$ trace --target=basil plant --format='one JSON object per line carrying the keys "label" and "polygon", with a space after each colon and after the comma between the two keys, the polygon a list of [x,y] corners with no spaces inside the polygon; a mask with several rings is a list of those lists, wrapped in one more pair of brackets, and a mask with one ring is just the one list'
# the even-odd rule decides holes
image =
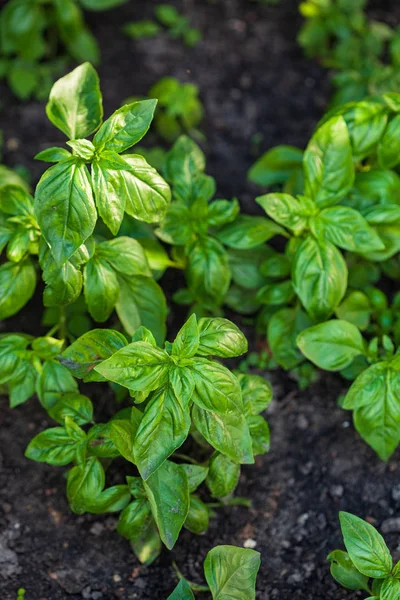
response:
{"label": "basil plant", "polygon": [[[56,356],[46,355],[37,386],[41,403],[60,425],[41,432],[29,444],[25,455],[31,459],[53,465],[71,465],[67,480],[67,495],[72,511],[78,514],[89,513],[120,512],[117,531],[131,542],[132,548],[142,562],[151,563],[159,554],[163,542],[168,549],[174,546],[183,527],[197,534],[207,530],[213,506],[235,503],[230,497],[238,483],[241,464],[254,463],[254,456],[269,450],[269,428],[261,413],[269,405],[272,395],[270,384],[259,376],[235,374],[211,357],[230,358],[247,352],[247,340],[232,322],[222,318],[197,318],[193,314],[178,333],[173,343],[166,342],[163,348],[158,346],[152,333],[144,327],[137,329],[129,343],[122,333],[109,329],[96,329],[85,334]],[[110,382],[128,390],[134,404],[118,411],[109,422],[93,423],[93,403],[78,392],[75,378],[88,382]],[[131,470],[124,483],[106,487],[105,466],[116,457],[123,457]],[[207,505],[196,492],[203,481],[217,502]],[[192,453],[193,443],[198,447],[193,456],[179,450],[184,443]],[[40,342],[33,342],[33,350]]]}
{"label": "basil plant", "polygon": [[327,559],[330,563],[331,576],[346,589],[363,591],[365,600],[398,600],[400,593],[400,562],[394,565],[391,554],[383,538],[371,524],[350,513],[340,512],[339,514],[341,529],[346,550],[335,550],[328,555]]}

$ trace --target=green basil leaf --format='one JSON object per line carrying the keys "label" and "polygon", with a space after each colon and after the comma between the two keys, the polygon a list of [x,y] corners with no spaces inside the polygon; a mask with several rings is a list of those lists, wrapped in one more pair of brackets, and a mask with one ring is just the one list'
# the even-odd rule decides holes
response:
{"label": "green basil leaf", "polygon": [[300,197],[296,199],[290,195],[285,193],[270,193],[256,198],[256,201],[274,221],[292,231],[295,235],[299,235],[307,225],[307,218],[315,212],[315,207],[311,201],[306,198]]}
{"label": "green basil leaf", "polygon": [[208,474],[206,480],[206,484],[213,497],[222,498],[233,493],[239,481],[240,473],[240,465],[232,460],[228,457],[218,452],[214,452],[210,462]]}
{"label": "green basil leaf", "polygon": [[195,495],[190,495],[190,502],[189,511],[184,524],[184,527],[193,533],[200,535],[204,533],[208,530],[209,524],[209,513],[208,509],[206,505],[199,497]]}
{"label": "green basil leaf", "polygon": [[92,184],[98,213],[112,233],[116,235],[120,228],[124,214],[126,202],[126,190],[125,179],[121,174],[120,167],[126,168],[123,159],[113,153],[106,152],[95,159],[92,164]]}
{"label": "green basil leaf", "polygon": [[228,290],[231,278],[228,259],[226,252],[221,244],[217,241],[211,238],[207,238],[196,241],[189,249],[187,255],[188,261],[186,271],[186,276],[189,288],[198,301],[208,304],[220,304],[225,294]]}
{"label": "green basil leaf", "polygon": [[108,512],[119,512],[125,508],[129,503],[132,498],[127,485],[117,485],[106,489],[99,493],[99,495],[94,498],[87,501],[85,510],[90,513],[95,514],[102,514]]}
{"label": "green basil leaf", "polygon": [[84,271],[84,288],[85,300],[90,314],[96,322],[105,322],[110,316],[115,306],[119,296],[119,284],[117,276],[114,270],[106,263],[95,256],[86,264]]}
{"label": "green basil leaf", "polygon": [[313,323],[306,313],[300,309],[283,308],[274,313],[269,320],[267,330],[267,339],[274,358],[278,364],[287,370],[292,369],[302,362],[303,358],[296,345],[296,339],[298,334]]}
{"label": "green basil leaf", "polygon": [[380,362],[371,366],[359,375],[350,388],[345,398],[343,408],[354,408],[354,424],[359,434],[374,450],[382,460],[388,460],[400,442],[400,408],[398,400],[399,395],[400,377],[398,372],[389,367],[387,363]]}
{"label": "green basil leaf", "polygon": [[110,424],[109,436],[114,445],[125,459],[135,464],[133,453],[133,448],[135,436],[137,432],[137,427],[129,421],[116,418],[111,421]]}
{"label": "green basil leaf", "polygon": [[383,583],[380,592],[380,596],[381,600],[398,600],[400,593],[400,581],[393,577],[388,577]]}
{"label": "green basil leaf", "polygon": [[46,162],[59,162],[63,160],[71,157],[71,153],[64,148],[60,147],[50,147],[36,154],[34,157],[35,160],[40,160]]}
{"label": "green basil leaf", "polygon": [[147,499],[137,499],[132,502],[121,512],[117,526],[117,532],[126,539],[134,539],[144,533],[153,521],[150,505]]}
{"label": "green basil leaf", "polygon": [[234,547],[232,546],[217,546],[210,551],[207,555],[204,565],[205,576],[212,593],[213,600],[228,600],[233,597],[238,600],[255,600],[256,594],[255,590],[257,573],[260,566],[260,554],[254,550]]}
{"label": "green basil leaf", "polygon": [[382,578],[390,574],[392,567],[392,558],[383,538],[373,526],[365,521],[356,516],[346,512],[340,512],[339,517],[345,546],[351,560],[359,571],[368,577],[378,578]]}
{"label": "green basil leaf", "polygon": [[396,115],[389,123],[378,146],[378,160],[381,167],[387,169],[392,168],[399,164],[400,160],[399,154],[400,152],[400,144],[399,140],[400,130],[400,115]]}
{"label": "green basil leaf", "polygon": [[272,387],[269,381],[258,375],[253,375],[240,373],[237,376],[241,389],[244,408],[244,411],[247,416],[256,415],[265,410],[270,405],[273,396]]}
{"label": "green basil leaf", "polygon": [[169,385],[163,388],[152,395],[146,407],[134,440],[133,451],[136,464],[143,479],[147,480],[164,462],[171,454],[181,446],[188,436],[190,425],[190,416],[188,411],[183,407]]}
{"label": "green basil leaf", "polygon": [[33,438],[29,444],[25,452],[26,457],[39,462],[45,462],[51,465],[58,466],[63,466],[73,461],[80,445],[85,442],[85,435],[80,439],[76,439],[70,436],[64,427],[58,427],[45,430]]}
{"label": "green basil leaf", "polygon": [[347,126],[342,116],[334,117],[318,128],[310,141],[304,154],[303,163],[305,178],[305,195],[313,199],[317,206],[321,208],[335,204],[343,198],[353,185],[354,177],[354,171],[351,145]]}
{"label": "green basil leaf", "polygon": [[198,323],[199,339],[199,345],[196,354],[200,356],[207,356],[212,355],[227,358],[239,356],[247,352],[248,348],[248,344],[244,335],[236,325],[227,319],[219,317],[213,318],[204,317],[199,319]]}
{"label": "green basil leaf", "polygon": [[95,366],[95,370],[102,375],[108,380],[119,384],[133,391],[144,391],[148,392],[156,389],[166,384],[168,377],[168,371],[171,363],[171,359],[165,351],[155,347],[148,343],[144,342],[134,342],[120,349],[109,358],[101,362]]}
{"label": "green basil leaf", "polygon": [[343,206],[337,206],[323,209],[312,222],[312,230],[317,237],[324,237],[337,246],[353,252],[363,253],[383,250],[385,247],[379,236],[359,212],[349,207]]}
{"label": "green basil leaf", "polygon": [[186,580],[181,580],[176,587],[172,593],[168,596],[167,600],[195,600],[195,597],[192,591],[190,586]]}
{"label": "green basil leaf", "polygon": [[88,62],[81,65],[65,76],[61,78],[53,85],[46,108],[46,113],[50,121],[70,139],[76,139],[88,137],[92,133],[100,126],[103,114],[102,101],[98,75],[92,65]]}
{"label": "green basil leaf", "polygon": [[0,211],[8,215],[15,216],[22,216],[33,217],[33,200],[31,195],[21,186],[12,184],[1,185],[0,192]]}
{"label": "green basil leaf", "polygon": [[347,285],[347,266],[340,251],[330,242],[318,241],[309,236],[300,245],[295,256],[293,266],[293,284],[296,292],[305,308],[311,317],[318,320],[323,320],[329,317],[344,297]]}
{"label": "green basil leaf", "polygon": [[[229,263],[232,275],[232,280],[239,286],[243,288],[253,290],[262,286],[265,282],[265,277],[260,273],[261,265],[274,253],[266,244],[251,250],[238,250],[228,249],[228,255]],[[248,296],[247,301],[252,300]]]}
{"label": "green basil leaf", "polygon": [[372,307],[367,295],[363,292],[357,290],[350,293],[336,309],[335,313],[339,319],[348,321],[362,331],[366,329],[369,325],[372,312]]}
{"label": "green basil leaf", "polygon": [[257,292],[256,299],[261,303],[270,306],[277,306],[291,303],[295,296],[292,281],[287,281],[276,283],[269,283],[265,285]]}
{"label": "green basil leaf", "polygon": [[163,241],[169,244],[176,245],[185,245],[193,239],[193,225],[189,209],[185,204],[178,202],[173,202],[168,208],[164,219],[156,231],[157,236]]}
{"label": "green basil leaf", "polygon": [[64,424],[65,417],[70,417],[79,425],[83,425],[89,423],[93,418],[93,406],[91,400],[86,396],[75,393],[64,393],[54,406],[48,409],[49,416],[60,424]]}
{"label": "green basil leaf", "polygon": [[273,148],[261,156],[252,166],[248,172],[248,179],[255,184],[262,186],[270,186],[285,183],[296,169],[301,169],[303,155],[303,151],[293,146],[285,145],[281,145]]}
{"label": "green basil leaf", "polygon": [[186,322],[179,331],[172,346],[172,355],[182,358],[189,358],[198,353],[199,345],[200,344],[199,329],[197,323],[197,319],[194,313]]}
{"label": "green basil leaf", "polygon": [[132,337],[132,342],[141,341],[147,342],[157,348],[157,344],[152,332],[143,326],[140,326],[134,333]]}
{"label": "green basil leaf", "polygon": [[370,251],[362,253],[368,260],[377,261],[387,260],[396,254],[400,249],[400,207],[396,205],[390,205],[372,207],[365,211],[364,215],[367,221],[375,230],[386,248],[383,250]]}
{"label": "green basil leaf", "polygon": [[331,117],[333,112],[336,116],[342,115],[347,125],[355,159],[360,160],[373,152],[385,129],[387,121],[387,110],[385,106],[379,102],[367,101],[351,102],[329,112],[327,118]]}
{"label": "green basil leaf", "polygon": [[84,334],[69,346],[63,353],[60,362],[70,370],[76,378],[88,378],[96,365],[102,364],[105,359],[111,356],[127,344],[125,337],[120,333],[116,331],[104,329],[96,329]]}
{"label": "green basil leaf", "polygon": [[67,497],[72,511],[77,514],[82,514],[87,511],[91,503],[94,503],[101,493],[105,484],[105,475],[104,470],[100,462],[94,457],[90,457],[84,464],[73,467],[68,473],[67,486]]}
{"label": "green basil leaf", "polygon": [[127,277],[119,275],[120,292],[116,307],[117,314],[124,328],[129,335],[133,335],[136,330],[142,325],[151,331],[159,344],[162,344],[165,338],[166,330],[166,324],[165,324],[167,312],[166,300],[161,288],[152,278],[143,276]]}
{"label": "green basil leaf", "polygon": [[332,371],[338,371],[350,365],[356,356],[362,355],[366,353],[365,343],[362,336],[357,327],[347,321],[337,320],[334,319],[309,328],[298,335],[297,340],[297,345],[305,356],[320,368]]}
{"label": "green basil leaf", "polygon": [[147,132],[152,121],[157,102],[156,100],[142,100],[144,101],[134,102],[123,106],[112,114],[102,125],[94,137],[93,142],[98,152],[105,150],[120,153],[128,149],[141,140]]}
{"label": "green basil leaf", "polygon": [[251,415],[246,417],[252,441],[252,447],[254,456],[264,454],[270,450],[270,432],[268,424],[264,418],[260,415]]}
{"label": "green basil leaf", "polygon": [[146,529],[136,537],[131,540],[131,545],[134,552],[138,559],[142,564],[149,565],[153,563],[161,553],[162,547],[162,543],[154,519],[152,520]]}
{"label": "green basil leaf", "polygon": [[368,582],[369,582],[369,578],[358,571],[352,562],[347,552],[340,550],[335,550],[328,555],[327,559],[330,563],[330,572],[332,576],[339,584],[348,589],[353,590],[362,590],[369,591]]}
{"label": "green basil leaf", "polygon": [[122,275],[127,277],[131,276],[142,275],[151,276],[151,274],[143,248],[137,240],[125,236],[121,236],[114,239],[105,241],[97,245],[96,249],[96,253],[102,260],[106,260],[115,271]]}
{"label": "green basil leaf", "polygon": [[30,299],[35,291],[36,283],[36,274],[35,269],[30,259],[28,258],[18,263],[6,262],[0,266],[0,287],[1,291],[0,302],[0,320],[5,319],[17,313]]}
{"label": "green basil leaf", "polygon": [[68,260],[93,232],[97,217],[89,175],[86,167],[74,156],[49,168],[41,178],[36,189],[35,202],[35,213],[42,233],[51,250],[53,257],[60,266]]}
{"label": "green basil leaf", "polygon": [[216,232],[217,239],[225,245],[231,248],[238,249],[252,249],[267,241],[276,235],[285,234],[284,230],[275,223],[263,217],[244,215],[240,215],[235,221],[226,225]]}
{"label": "green basil leaf", "polygon": [[235,198],[231,200],[215,200],[209,204],[208,209],[208,222],[209,226],[214,227],[219,227],[226,224],[234,221],[238,217],[240,210],[240,206],[238,200]]}
{"label": "green basil leaf", "polygon": [[202,482],[206,479],[209,469],[205,467],[199,465],[187,464],[179,464],[184,470],[187,476],[189,488],[189,491],[191,494],[195,492]]}
{"label": "green basil leaf", "polygon": [[178,465],[169,461],[165,461],[161,467],[144,483],[146,492],[150,503],[151,509],[159,531],[162,540],[168,549],[172,549],[176,542],[182,527],[188,514],[190,501],[188,483],[185,471]]}
{"label": "green basil leaf", "polygon": [[237,379],[226,367],[219,363],[210,361],[202,358],[197,358],[194,363],[190,368],[195,381],[195,390],[192,397],[193,401],[202,408],[209,411],[216,411],[223,413],[230,411],[237,411],[242,412],[243,406],[239,383]]}
{"label": "green basil leaf", "polygon": [[45,361],[42,367],[42,371],[38,374],[36,389],[40,402],[45,409],[49,411],[61,400],[64,394],[78,394],[78,385],[74,378],[66,367],[55,361],[50,361]]}
{"label": "green basil leaf", "polygon": [[211,446],[234,461],[243,464],[252,464],[254,461],[251,438],[247,423],[243,414],[230,411],[226,413],[206,410],[194,404],[192,411],[192,416],[193,422],[198,431],[201,433]]}
{"label": "green basil leaf", "polygon": [[38,374],[34,366],[29,361],[23,361],[25,366],[23,373],[18,377],[13,377],[8,383],[10,407],[13,408],[22,404],[28,400],[35,392],[35,388]]}

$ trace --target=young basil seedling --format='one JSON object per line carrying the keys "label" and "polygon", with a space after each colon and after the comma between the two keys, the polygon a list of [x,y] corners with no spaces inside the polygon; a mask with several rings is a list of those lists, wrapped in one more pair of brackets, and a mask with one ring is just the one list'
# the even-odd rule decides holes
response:
{"label": "young basil seedling", "polygon": [[336,550],[330,553],[327,558],[331,565],[331,574],[338,583],[347,589],[364,591],[368,596],[368,600],[398,600],[400,592],[400,576],[399,563],[394,566],[390,552],[383,538],[371,524],[350,513],[342,512],[339,515],[344,542],[347,552]]}

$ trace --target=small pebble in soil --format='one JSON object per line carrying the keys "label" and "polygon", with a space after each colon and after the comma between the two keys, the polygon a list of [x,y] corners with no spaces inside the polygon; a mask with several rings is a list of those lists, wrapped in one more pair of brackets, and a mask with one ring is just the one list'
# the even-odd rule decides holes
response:
{"label": "small pebble in soil", "polygon": [[114,574],[113,577],[113,581],[116,583],[118,583],[122,581],[122,579],[120,575],[118,574]]}
{"label": "small pebble in soil", "polygon": [[339,484],[335,485],[332,485],[330,488],[330,492],[333,498],[340,498],[342,497],[344,492],[344,488],[343,485]]}
{"label": "small pebble in soil", "polygon": [[246,548],[254,549],[257,545],[257,544],[256,540],[252,539],[253,538],[249,538],[245,540],[243,544],[243,547]]}

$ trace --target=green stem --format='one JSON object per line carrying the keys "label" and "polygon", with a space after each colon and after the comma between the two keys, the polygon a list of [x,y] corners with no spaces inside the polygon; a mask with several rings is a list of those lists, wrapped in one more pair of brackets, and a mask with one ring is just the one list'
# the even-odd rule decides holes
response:
{"label": "green stem", "polygon": [[205,585],[197,584],[194,582],[187,580],[181,572],[178,567],[175,561],[172,561],[172,565],[174,569],[179,580],[183,580],[186,581],[191,588],[192,590],[202,592],[209,592],[210,590],[209,586]]}
{"label": "green stem", "polygon": [[235,497],[230,499],[218,502],[215,502],[207,503],[208,508],[219,508],[229,506],[242,506],[247,508],[251,508],[252,506],[252,502],[250,499],[243,497]]}
{"label": "green stem", "polygon": [[181,453],[174,453],[174,457],[185,461],[197,466],[199,466],[202,464],[193,458],[185,454]]}
{"label": "green stem", "polygon": [[61,324],[57,323],[46,333],[46,337],[50,337],[54,335],[58,330]]}

